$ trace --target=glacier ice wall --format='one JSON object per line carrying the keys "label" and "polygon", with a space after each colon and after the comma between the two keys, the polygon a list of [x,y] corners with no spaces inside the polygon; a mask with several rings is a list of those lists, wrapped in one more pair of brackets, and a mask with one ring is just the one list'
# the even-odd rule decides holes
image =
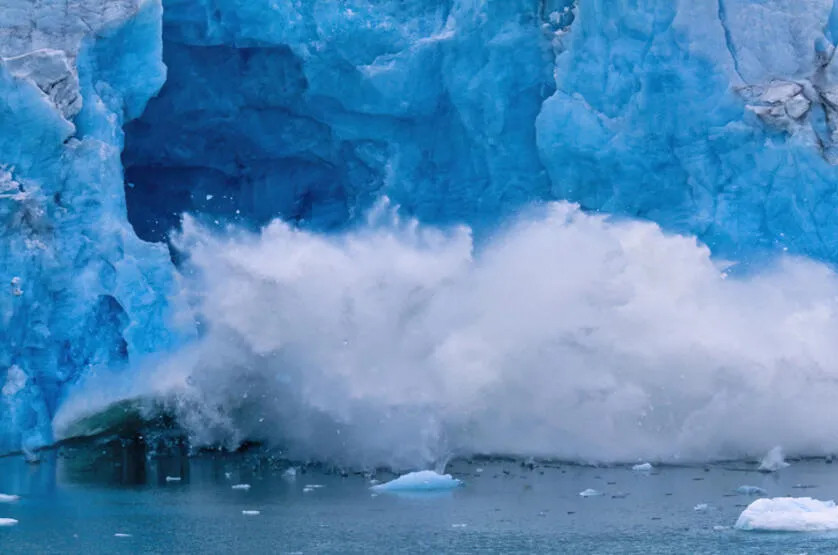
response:
{"label": "glacier ice wall", "polygon": [[131,358],[163,349],[171,342],[164,316],[173,276],[165,247],[139,241],[126,219],[121,162],[122,122],[141,113],[147,100],[165,80],[165,69],[160,61],[160,2],[19,2],[3,0],[0,4],[0,269],[0,452],[36,448],[51,442],[51,419],[67,388],[83,374],[120,371]]}
{"label": "glacier ice wall", "polygon": [[[368,209],[385,194],[407,215],[440,225],[466,223],[491,253],[499,224],[527,204],[562,199],[577,202],[584,210],[651,220],[665,229],[698,237],[718,256],[738,261],[781,251],[836,262],[838,95],[838,8],[832,0],[407,0],[162,0],[84,0],[0,0],[0,179],[3,226],[0,278],[9,285],[2,301],[0,450],[49,442],[50,420],[73,382],[124,368],[177,343],[178,331],[168,319],[177,276],[169,257],[209,275],[212,264],[242,267],[192,241],[181,241],[170,254],[163,244],[186,211],[231,240],[187,229],[186,237],[208,236],[234,260],[245,242],[225,225],[254,229],[279,217],[299,229],[333,233],[360,223]],[[484,364],[502,390],[520,393],[499,399],[494,429],[509,428],[497,444],[483,438],[480,422],[457,428],[470,402],[449,395],[447,405],[415,403],[399,388],[407,368],[437,381],[468,379],[449,366],[428,367],[424,359],[370,349],[365,364],[393,367],[393,398],[355,405],[353,395],[369,398],[365,369],[325,348],[321,359],[272,352],[264,367],[247,323],[265,320],[283,294],[235,271],[219,271],[227,283],[188,280],[196,311],[213,313],[202,333],[218,340],[219,360],[258,380],[276,376],[283,363],[314,368],[311,379],[324,393],[310,408],[311,390],[282,390],[287,406],[301,409],[281,422],[299,427],[281,438],[323,456],[339,456],[306,440],[337,422],[364,431],[395,410],[403,425],[381,426],[387,440],[372,444],[352,431],[358,450],[382,461],[407,432],[409,449],[390,458],[423,458],[445,447],[422,440],[443,430],[455,448],[546,449],[607,459],[637,453],[666,455],[659,438],[718,454],[766,447],[746,435],[785,406],[771,393],[778,389],[811,396],[804,384],[829,379],[829,352],[819,334],[807,342],[797,321],[831,330],[832,275],[824,267],[790,263],[778,279],[747,277],[737,286],[720,286],[702,249],[692,298],[669,266],[681,263],[681,255],[653,257],[640,274],[673,304],[697,311],[704,325],[682,329],[675,355],[656,339],[678,315],[649,304],[615,328],[605,319],[586,327],[584,302],[569,323],[541,313],[536,320],[550,329],[603,329],[617,347],[602,344],[591,379],[614,385],[593,390],[549,376],[554,367],[524,351],[556,348],[523,322],[531,337],[511,332],[507,350],[459,353],[461,368]],[[675,411],[633,436],[615,424],[613,450],[591,443],[587,428],[567,432],[540,420],[531,446],[517,444],[528,421],[512,405],[537,392],[551,402],[568,402],[563,418],[570,421],[593,412],[597,395],[638,395],[626,402],[599,404],[616,421],[640,410],[643,401],[680,403],[720,420],[736,417],[749,425],[689,444],[694,421]],[[622,308],[579,284],[591,283],[611,292],[608,277],[619,270],[623,244],[639,234],[651,244],[676,240],[618,225],[587,239],[536,217],[535,223],[598,253],[597,237],[615,246],[594,264],[558,248],[563,264],[543,265],[561,279],[517,282],[549,297],[550,287],[565,286],[611,313]],[[423,251],[421,262],[456,282],[509,278],[499,263],[495,277],[460,238],[455,246]],[[823,429],[801,434],[804,418],[830,413],[815,398],[779,432],[801,451],[823,451],[835,443]],[[403,302],[398,294],[369,302],[339,275],[316,274],[317,297],[342,286],[349,293],[337,303],[369,305],[369,330],[377,330],[376,311]],[[475,344],[496,339],[496,322],[480,320],[464,305],[419,344],[440,343],[471,319]],[[261,255],[298,254],[288,240],[315,247],[331,237],[299,233],[274,222]],[[212,304],[256,285],[262,295],[228,323]],[[649,347],[623,377],[606,370],[633,341]],[[323,315],[292,304],[304,335],[327,328]],[[750,316],[719,339],[707,310],[723,319],[735,318],[725,303]],[[670,373],[680,356],[692,362],[687,381],[707,396],[697,400]],[[523,233],[513,242],[522,253],[542,262],[539,238]],[[223,428],[233,439],[260,433],[245,417]],[[211,398],[229,374],[210,365],[208,388],[197,393]],[[753,411],[753,421],[729,411],[718,391]],[[516,380],[508,357],[532,365],[528,380]],[[411,285],[420,291],[436,291],[437,282],[418,272]],[[359,384],[335,391],[333,371]],[[826,313],[800,315],[794,307],[820,304]],[[462,301],[492,306],[491,292]],[[755,316],[763,297],[775,294],[780,299]],[[729,370],[712,350],[729,355],[737,370]],[[566,363],[584,383],[587,366]],[[575,362],[580,354],[560,347],[557,355]],[[389,283],[389,267],[367,277]],[[200,357],[205,340],[180,355]],[[547,307],[575,306],[571,295]],[[307,336],[296,343],[316,350],[316,340]],[[510,254],[506,263],[526,267],[528,262]],[[344,260],[343,254],[326,249],[326,260]],[[641,278],[626,287],[643,296]],[[749,329],[772,321],[764,335]],[[258,403],[233,410],[263,411]]]}

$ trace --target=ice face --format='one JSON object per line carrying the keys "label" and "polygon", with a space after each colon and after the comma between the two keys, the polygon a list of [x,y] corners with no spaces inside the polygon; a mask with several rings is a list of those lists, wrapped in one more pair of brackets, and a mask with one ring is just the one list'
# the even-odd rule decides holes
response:
{"label": "ice face", "polygon": [[[84,374],[116,372],[125,367],[129,359],[167,348],[171,333],[164,321],[167,293],[171,291],[171,268],[165,246],[140,242],[126,220],[120,156],[123,120],[142,111],[145,101],[163,81],[165,73],[160,61],[160,3],[115,2],[54,3],[2,2],[0,32],[0,170],[0,339],[0,450],[32,450],[51,441],[51,419],[68,386]],[[82,39],[91,30],[97,34],[97,41]]]}
{"label": "ice face", "polygon": [[[155,0],[29,2],[0,0],[0,449],[32,449],[51,441],[51,422],[69,386],[133,366],[127,377],[147,379],[136,369],[145,354],[166,352],[191,330],[180,330],[169,318],[176,274],[170,259],[192,263],[208,276],[215,265],[227,283],[187,279],[197,312],[207,312],[215,330],[238,329],[238,337],[221,337],[222,358],[254,379],[291,393],[295,414],[282,438],[322,454],[310,431],[348,429],[364,458],[412,464],[439,456],[450,444],[468,450],[492,442],[485,421],[465,440],[450,430],[462,430],[463,414],[484,414],[481,402],[487,388],[507,388],[524,362],[545,407],[560,406],[567,421],[587,411],[620,441],[594,446],[588,429],[568,430],[552,420],[528,428],[529,444],[513,422],[533,424],[513,394],[497,404],[514,416],[496,446],[513,451],[549,451],[562,444],[567,456],[632,460],[674,456],[684,449],[696,457],[720,455],[722,442],[711,422],[726,422],[736,407],[750,407],[740,429],[722,431],[737,454],[751,456],[782,439],[796,451],[824,450],[835,441],[803,426],[832,409],[799,376],[831,384],[834,277],[826,267],[786,259],[774,270],[738,281],[741,287],[717,284],[721,278],[703,247],[672,247],[659,228],[583,225],[594,237],[574,236],[601,256],[579,257],[564,242],[552,258],[541,251],[541,233],[497,234],[498,225],[533,201],[577,201],[584,210],[652,220],[664,229],[700,238],[717,257],[757,262],[762,255],[785,250],[834,263],[837,259],[838,11],[831,0],[611,1]],[[495,279],[507,269],[484,270],[479,246],[510,242],[544,265],[516,277],[517,284],[541,295],[540,303],[564,315],[564,305],[550,303],[563,285],[591,303],[581,302],[580,315],[608,307],[608,317],[555,321],[553,314],[517,314],[530,337],[478,317],[477,307],[496,306]],[[400,244],[400,237],[370,243],[346,230],[360,227],[367,210],[386,194],[410,217],[443,226],[469,224],[433,249]],[[442,276],[474,296],[455,312],[457,320],[433,319],[436,331],[399,336],[426,291],[443,291]],[[161,242],[189,211],[206,224],[186,230],[220,249],[252,246],[253,253],[271,259],[279,249],[297,256],[286,267],[252,268],[235,253],[206,253],[196,241],[171,252]],[[373,347],[375,332],[414,348],[400,352],[330,348],[326,316],[371,307],[357,326]],[[299,331],[292,349],[247,324],[264,320],[266,307],[282,306]],[[758,421],[787,411],[767,393],[772,387],[810,397],[807,405],[794,404],[773,439],[753,432]],[[562,381],[554,363],[533,353],[567,352],[543,336],[542,326],[566,330],[576,345],[562,368],[577,369]],[[314,248],[361,281],[295,264],[311,255],[271,241],[278,238]],[[645,299],[651,283],[679,310],[672,313],[650,302],[648,311],[614,319],[620,299]],[[263,433],[250,413],[263,410],[255,402],[240,421],[209,422],[226,441]],[[368,276],[346,258],[358,248],[370,262],[371,275],[395,286],[378,298],[357,284]],[[281,296],[298,285],[285,270],[318,278],[306,285],[321,314]],[[241,285],[258,285],[247,312],[220,313],[221,301]],[[266,244],[231,231],[229,242],[218,238],[229,222],[254,229],[280,216],[265,233]],[[294,397],[294,387],[281,389],[276,372],[305,377],[324,387]],[[589,332],[607,329],[592,373],[582,364]],[[373,439],[361,435],[387,409],[397,414],[393,427]],[[363,368],[382,373],[394,385],[389,399],[365,376]],[[442,376],[416,399],[404,394],[404,384],[427,385],[421,375]],[[232,374],[206,366],[211,394]],[[671,274],[667,266],[688,260],[697,277]],[[638,344],[632,364],[608,346]],[[620,250],[640,238],[650,260]],[[658,338],[670,334],[672,318],[682,342],[671,348]],[[201,341],[177,356],[209,357]],[[621,434],[622,422],[651,422],[641,431]],[[564,232],[563,227],[532,218],[533,229]],[[625,281],[610,281],[621,268],[643,268]],[[719,338],[713,309],[731,320]],[[287,289],[277,291],[261,282],[265,272]],[[453,402],[440,413],[437,387]],[[406,320],[376,321],[379,314],[401,313]],[[372,249],[397,256],[389,268]],[[701,324],[679,320],[681,313],[698,313]],[[504,250],[505,264],[529,264]],[[403,454],[392,446],[411,433]],[[605,413],[595,402],[606,391]]]}

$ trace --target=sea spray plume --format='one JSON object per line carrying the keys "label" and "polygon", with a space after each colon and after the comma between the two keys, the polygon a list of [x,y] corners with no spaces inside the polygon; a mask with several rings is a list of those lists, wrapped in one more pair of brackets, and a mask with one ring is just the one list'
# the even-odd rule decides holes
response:
{"label": "sea spray plume", "polygon": [[292,456],[359,466],[389,465],[405,469],[427,467],[452,454],[499,453],[590,461],[691,461],[757,456],[779,442],[792,454],[818,454],[836,449],[837,432],[819,424],[837,418],[838,371],[834,338],[838,332],[838,278],[828,267],[805,260],[784,258],[762,272],[739,278],[728,277],[694,238],[664,234],[655,224],[587,215],[571,204],[558,203],[519,221],[475,250],[468,229],[437,230],[408,221],[371,225],[336,235],[319,235],[275,221],[257,234],[236,230],[212,233],[188,218],[178,244],[189,256],[186,282],[204,333],[200,341],[158,368],[148,383],[180,384],[168,391],[176,412],[197,443],[235,443],[245,438],[264,440]]}

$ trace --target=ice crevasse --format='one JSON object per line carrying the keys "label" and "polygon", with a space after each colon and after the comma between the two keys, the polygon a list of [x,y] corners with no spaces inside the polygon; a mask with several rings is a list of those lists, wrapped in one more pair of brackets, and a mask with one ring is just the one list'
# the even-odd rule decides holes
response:
{"label": "ice crevasse", "polygon": [[742,261],[781,251],[833,263],[838,258],[836,140],[838,7],[830,0],[619,1],[615,0],[415,0],[407,2],[359,0],[64,0],[57,2],[0,0],[0,289],[0,451],[37,448],[52,441],[51,421],[73,384],[90,375],[126,373],[147,355],[164,352],[191,340],[196,332],[175,318],[181,253],[165,244],[187,211],[221,233],[227,223],[254,229],[278,217],[303,230],[336,234],[359,223],[377,200],[386,195],[404,214],[433,225],[468,224],[480,242],[508,217],[532,202],[568,200],[588,211],[652,220],[667,231],[694,235],[720,257]]}

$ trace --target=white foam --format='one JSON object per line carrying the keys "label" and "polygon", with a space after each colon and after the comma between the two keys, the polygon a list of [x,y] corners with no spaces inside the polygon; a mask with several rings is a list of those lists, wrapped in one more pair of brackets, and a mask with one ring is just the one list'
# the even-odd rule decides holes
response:
{"label": "white foam", "polygon": [[740,530],[759,531],[792,532],[814,532],[834,530],[838,530],[838,508],[833,501],[822,501],[806,497],[802,498],[787,498],[767,498],[759,499],[750,504],[741,514],[736,523],[735,527]]}
{"label": "white foam", "polygon": [[[212,233],[187,218],[177,246],[189,255],[183,281],[195,311],[183,318],[205,324],[201,340],[136,376],[136,387],[168,400],[195,442],[234,446],[248,437],[283,447],[289,457],[369,468],[382,464],[400,468],[429,467],[452,454],[497,453],[599,462],[650,460],[676,462],[758,457],[780,442],[789,454],[819,455],[838,450],[834,432],[822,423],[838,420],[838,276],[825,265],[790,257],[739,278],[693,238],[668,235],[651,223],[612,220],[585,214],[569,204],[553,204],[475,246],[468,228],[437,230],[408,221],[376,221],[341,234],[319,235],[274,222],[257,234],[234,230]],[[83,406],[70,400],[61,407],[64,421]],[[92,384],[76,394],[86,399],[100,394]]]}
{"label": "white foam", "polygon": [[760,463],[759,470],[765,472],[774,472],[790,466],[785,460],[782,448],[780,446],[776,446],[769,451],[763,458]]}
{"label": "white foam", "polygon": [[450,490],[462,486],[462,481],[454,478],[450,475],[446,474],[441,474],[428,470],[406,474],[386,483],[374,485],[370,489],[379,492],[416,491],[429,491]]}

